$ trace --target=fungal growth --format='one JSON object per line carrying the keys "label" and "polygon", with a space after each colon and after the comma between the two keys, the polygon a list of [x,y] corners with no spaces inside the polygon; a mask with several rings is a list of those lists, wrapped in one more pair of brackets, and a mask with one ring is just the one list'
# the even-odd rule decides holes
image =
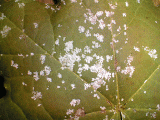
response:
{"label": "fungal growth", "polygon": [[160,85],[160,67],[159,63],[160,59],[159,55],[160,51],[159,47],[160,37],[159,38],[160,18],[158,8],[153,6],[152,0],[62,0],[33,0],[23,3],[23,0],[14,0],[8,9],[7,6],[10,2],[2,2],[0,14],[0,69],[4,76],[1,81],[4,89],[4,78],[6,79],[5,84],[9,89],[7,99],[0,99],[0,119],[6,119],[13,118],[12,116],[20,117],[19,119],[37,120],[42,118],[48,120],[52,119],[65,120],[93,119],[100,120],[138,119],[160,119],[160,95],[159,97]]}

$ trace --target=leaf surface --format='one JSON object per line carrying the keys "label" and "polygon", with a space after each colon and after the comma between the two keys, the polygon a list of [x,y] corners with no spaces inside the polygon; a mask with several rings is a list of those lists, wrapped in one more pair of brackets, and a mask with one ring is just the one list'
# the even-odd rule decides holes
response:
{"label": "leaf surface", "polygon": [[42,119],[46,120],[59,119],[99,119],[116,119],[114,120],[124,119],[128,120],[135,119],[160,119],[160,106],[159,87],[160,73],[159,66],[160,60],[159,56],[160,50],[159,44],[160,38],[160,15],[160,7],[155,7],[152,1],[139,0],[135,1],[131,0],[87,0],[83,1],[79,0],[63,0],[60,6],[51,5],[29,0],[24,0],[14,1],[12,0],[8,2],[4,1],[0,2],[1,6],[0,11],[0,66],[0,73],[5,79],[5,87],[7,91],[7,95],[0,99],[0,119],[27,119],[31,120]]}

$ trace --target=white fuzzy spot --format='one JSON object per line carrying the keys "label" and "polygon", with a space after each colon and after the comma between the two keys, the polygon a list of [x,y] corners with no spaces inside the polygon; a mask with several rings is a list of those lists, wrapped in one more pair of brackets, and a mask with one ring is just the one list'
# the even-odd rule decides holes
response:
{"label": "white fuzzy spot", "polygon": [[93,97],[96,97],[97,99],[101,99],[100,98],[98,94],[94,94]]}
{"label": "white fuzzy spot", "polygon": [[59,38],[57,38],[55,42],[55,44],[59,46]]}
{"label": "white fuzzy spot", "polygon": [[38,28],[38,23],[33,23],[35,28]]}
{"label": "white fuzzy spot", "polygon": [[5,17],[4,13],[0,14],[2,15],[0,18],[0,20],[3,20],[6,16]]}
{"label": "white fuzzy spot", "polygon": [[76,3],[78,1],[76,0],[70,0],[72,4],[73,3]]}
{"label": "white fuzzy spot", "polygon": [[96,3],[100,2],[98,0],[94,0],[95,4]]}
{"label": "white fuzzy spot", "polygon": [[62,78],[62,74],[58,73],[57,77],[58,75],[58,78]]}
{"label": "white fuzzy spot", "polygon": [[52,82],[52,78],[47,78],[47,80],[48,82]]}
{"label": "white fuzzy spot", "polygon": [[134,50],[140,52],[140,49],[139,48],[134,46]]}
{"label": "white fuzzy spot", "polygon": [[65,43],[65,47],[66,46],[64,50],[67,52],[68,52],[73,49],[73,41],[69,41]]}
{"label": "white fuzzy spot", "polygon": [[156,52],[158,52],[154,49],[149,49],[149,47],[145,47],[144,50],[148,52],[148,55],[152,58],[154,58],[154,60],[157,59],[158,54],[157,56]]}
{"label": "white fuzzy spot", "polygon": [[20,8],[22,8],[26,5],[23,3],[18,3],[19,7]]}
{"label": "white fuzzy spot", "polygon": [[71,84],[72,90],[76,88],[75,85],[76,84]]}
{"label": "white fuzzy spot", "polygon": [[84,83],[84,90],[86,90],[91,87],[91,85],[87,83]]}
{"label": "white fuzzy spot", "polygon": [[129,5],[129,3],[127,2],[125,2],[126,7],[130,6]]}
{"label": "white fuzzy spot", "polygon": [[103,15],[103,11],[97,11],[96,16],[99,17]]}
{"label": "white fuzzy spot", "polygon": [[74,109],[68,109],[66,113],[68,115],[72,114],[74,111]]}
{"label": "white fuzzy spot", "polygon": [[70,105],[75,107],[75,106],[80,104],[80,99],[72,99],[72,102],[71,100]]}
{"label": "white fuzzy spot", "polygon": [[5,38],[8,34],[11,29],[11,28],[6,25],[3,27],[3,31],[1,31],[2,37],[3,38]]}
{"label": "white fuzzy spot", "polygon": [[46,55],[41,55],[40,58],[41,64],[44,64]]}
{"label": "white fuzzy spot", "polygon": [[40,98],[42,99],[42,95],[41,92],[35,91],[32,92],[33,96],[30,98],[35,100],[37,99],[41,99]]}
{"label": "white fuzzy spot", "polygon": [[104,36],[99,34],[100,33],[94,33],[94,35],[97,39],[98,41],[103,42]]}
{"label": "white fuzzy spot", "polygon": [[11,60],[11,66],[16,68],[17,70],[18,68],[18,64],[16,62],[15,64],[13,60]]}
{"label": "white fuzzy spot", "polygon": [[86,29],[82,26],[79,26],[78,31],[79,29],[79,33],[83,33],[85,30]]}

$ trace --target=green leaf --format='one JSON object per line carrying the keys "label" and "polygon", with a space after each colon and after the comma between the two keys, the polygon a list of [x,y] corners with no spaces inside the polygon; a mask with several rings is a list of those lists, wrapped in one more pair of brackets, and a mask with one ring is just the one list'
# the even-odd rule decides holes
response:
{"label": "green leaf", "polygon": [[160,95],[159,97],[160,85],[160,60],[159,56],[160,50],[159,43],[160,45],[160,8],[154,6],[153,1],[139,0],[84,0],[63,0],[59,6],[41,3],[33,0],[10,0],[9,2],[3,1],[0,2],[0,73],[5,79],[4,87],[7,91],[7,95],[0,99],[0,119],[10,120],[20,120],[24,119],[34,120],[67,119],[98,120],[100,119],[104,120],[113,119],[117,120],[124,119],[128,120],[149,119],[160,119]]}

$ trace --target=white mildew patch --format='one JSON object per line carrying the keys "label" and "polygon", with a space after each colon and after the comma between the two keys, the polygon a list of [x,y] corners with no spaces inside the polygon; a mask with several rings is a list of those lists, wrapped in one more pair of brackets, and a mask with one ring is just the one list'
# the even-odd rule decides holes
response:
{"label": "white mildew patch", "polygon": [[80,99],[72,99],[72,101],[70,103],[71,106],[75,107],[75,106],[80,104]]}
{"label": "white mildew patch", "polygon": [[58,73],[57,77],[60,78],[62,78],[62,74],[60,73]]}
{"label": "white mildew patch", "polygon": [[95,38],[96,37],[99,42],[103,42],[104,36],[98,33],[94,33]]}
{"label": "white mildew patch", "polygon": [[11,66],[17,69],[18,69],[18,64],[16,63],[12,60],[11,61]]}
{"label": "white mildew patch", "polygon": [[0,19],[1,20],[5,20],[3,19],[7,17],[3,14],[5,13],[2,13]]}
{"label": "white mildew patch", "polygon": [[44,64],[45,62],[46,55],[41,55],[40,58],[41,64]]}
{"label": "white mildew patch", "polygon": [[91,84],[87,83],[84,83],[84,90],[86,90],[91,87]]}
{"label": "white mildew patch", "polygon": [[134,50],[140,52],[140,48],[139,48],[135,46],[134,45]]}
{"label": "white mildew patch", "polygon": [[67,109],[67,110],[66,114],[69,115],[73,113],[74,113],[74,109]]}
{"label": "white mildew patch", "polygon": [[55,42],[56,43],[54,44],[59,46],[59,38],[57,38]]}
{"label": "white mildew patch", "polygon": [[141,46],[144,47],[144,50],[147,51],[149,56],[154,59],[154,60],[158,58],[158,54],[155,53],[157,52],[156,49],[150,49],[150,48],[146,46],[147,47]]}
{"label": "white mildew patch", "polygon": [[97,97],[95,98],[100,99],[100,96],[98,94],[94,94],[93,97]]}
{"label": "white mildew patch", "polygon": [[48,78],[47,76],[47,81],[50,82],[52,82],[52,78]]}
{"label": "white mildew patch", "polygon": [[19,8],[24,8],[25,4],[23,3],[18,3]]}
{"label": "white mildew patch", "polygon": [[24,82],[22,82],[22,85],[26,86],[28,85]]}
{"label": "white mildew patch", "polygon": [[38,23],[33,23],[35,28],[38,28]]}
{"label": "white mildew patch", "polygon": [[126,75],[129,74],[129,77],[133,77],[132,76],[135,70],[135,67],[131,65],[131,63],[133,60],[133,56],[129,55],[127,58],[127,61],[123,61],[127,64],[127,68],[126,66],[125,69],[121,70],[121,74],[122,73]]}
{"label": "white mildew patch", "polygon": [[33,77],[35,81],[38,81],[40,79],[37,71],[35,72],[33,72]]}
{"label": "white mildew patch", "polygon": [[160,104],[156,104],[158,105],[156,106],[158,111],[160,110]]}
{"label": "white mildew patch", "polygon": [[137,3],[140,3],[140,0],[137,0]]}
{"label": "white mildew patch", "polygon": [[107,114],[103,120],[109,120],[109,119]]}
{"label": "white mildew patch", "polygon": [[101,47],[101,46],[98,42],[92,41],[92,45],[93,43],[92,47],[93,49]]}
{"label": "white mildew patch", "polygon": [[71,84],[72,90],[76,88],[75,85],[76,84]]}
{"label": "white mildew patch", "polygon": [[107,108],[104,106],[100,106],[101,111],[102,110],[105,110]]}
{"label": "white mildew patch", "polygon": [[100,1],[98,0],[94,0],[95,3],[98,3]]}
{"label": "white mildew patch", "polygon": [[73,3],[76,3],[78,1],[76,0],[70,0],[72,4]]}
{"label": "white mildew patch", "polygon": [[32,92],[33,96],[30,98],[34,100],[38,99],[42,99],[42,95],[41,92],[35,91]]}
{"label": "white mildew patch", "polygon": [[2,37],[3,38],[7,37],[8,34],[11,29],[9,26],[5,25],[3,28],[3,31],[1,31]]}
{"label": "white mildew patch", "polygon": [[127,8],[129,5],[129,4],[126,0],[125,4]]}
{"label": "white mildew patch", "polygon": [[81,33],[85,32],[85,27],[81,26],[79,26],[78,31],[79,29],[79,33]]}

